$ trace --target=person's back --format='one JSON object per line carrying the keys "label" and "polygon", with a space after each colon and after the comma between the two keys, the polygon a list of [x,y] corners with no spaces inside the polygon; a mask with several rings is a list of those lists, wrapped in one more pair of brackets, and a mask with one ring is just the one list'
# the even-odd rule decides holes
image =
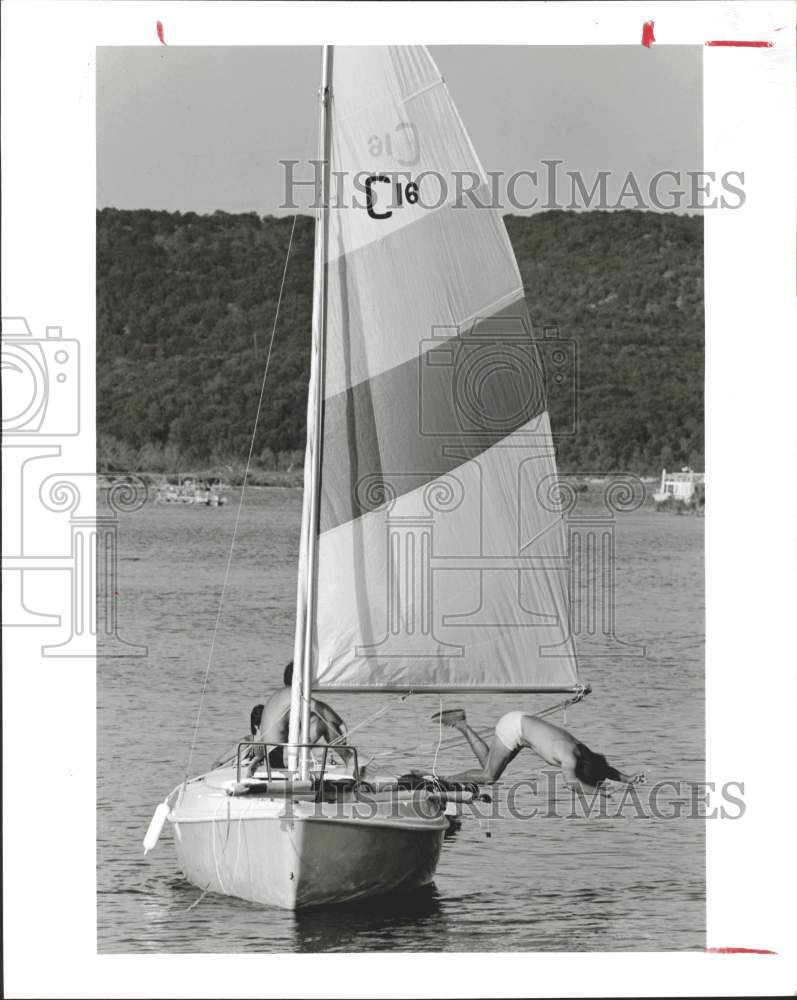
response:
{"label": "person's back", "polygon": [[578,742],[571,733],[556,725],[543,719],[527,713],[522,713],[522,733],[524,743],[538,752],[545,751],[540,754],[545,758],[550,753],[555,753],[555,749],[562,746],[573,747],[577,746]]}
{"label": "person's back", "polygon": [[[285,668],[283,676],[283,687],[273,692],[264,704],[257,733],[253,730],[252,738],[255,743],[284,744],[289,741],[290,715],[292,696],[293,662],[290,662]],[[306,742],[315,743],[322,739],[330,743],[345,740],[346,728],[342,718],[328,705],[319,701],[311,700],[310,732]],[[269,761],[272,767],[285,767],[283,748],[278,745],[269,750]],[[260,747],[255,753],[249,772],[252,776],[265,758],[265,748]],[[340,751],[342,757],[348,760],[348,752]]]}
{"label": "person's back", "polygon": [[291,687],[283,687],[273,692],[265,701],[262,717],[259,740],[268,743],[286,743],[288,739],[291,699]]}

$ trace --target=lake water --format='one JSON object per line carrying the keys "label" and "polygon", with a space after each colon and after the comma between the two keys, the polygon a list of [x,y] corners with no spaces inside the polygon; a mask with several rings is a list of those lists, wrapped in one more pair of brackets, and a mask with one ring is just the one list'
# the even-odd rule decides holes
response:
{"label": "lake water", "polygon": [[[607,817],[569,817],[565,791],[557,789],[557,809],[549,809],[545,783],[514,793],[517,813],[540,808],[536,819],[507,815],[506,800],[513,783],[538,776],[544,763],[525,751],[509,766],[495,795],[501,818],[465,817],[462,829],[445,842],[434,886],[417,894],[336,908],[294,913],[263,908],[228,897],[205,895],[181,878],[167,826],[156,851],[145,858],[140,844],[155,805],[183,778],[236,514],[237,491],[230,491],[228,505],[218,509],[148,504],[120,517],[117,606],[122,638],[149,646],[146,658],[101,658],[98,670],[98,948],[103,952],[700,950],[705,946],[705,822],[695,818],[643,818],[632,800],[617,808],[623,789],[615,789]],[[593,682],[593,695],[568,710],[567,728],[623,770],[646,770],[648,791],[657,780],[696,782],[704,779],[703,621],[703,519],[655,513],[648,505],[617,517],[617,636],[646,647],[646,656],[595,658],[581,663],[582,678]],[[301,490],[248,489],[242,512],[191,773],[199,773],[248,729],[249,708],[280,683],[283,665],[291,658]],[[379,770],[431,769],[438,735],[428,716],[439,708],[438,696],[343,695],[330,701],[351,724],[391,703],[393,710],[356,734],[362,751],[383,750]],[[447,706],[463,702],[476,729],[489,730],[503,712],[519,707],[536,712],[556,697],[476,695],[446,699]],[[441,750],[437,768],[443,775],[475,764],[466,747]],[[661,812],[673,813],[662,794]]]}

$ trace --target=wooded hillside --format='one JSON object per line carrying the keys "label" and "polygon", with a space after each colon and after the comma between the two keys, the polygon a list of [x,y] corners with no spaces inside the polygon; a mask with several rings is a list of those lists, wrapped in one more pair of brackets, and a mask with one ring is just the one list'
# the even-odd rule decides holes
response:
{"label": "wooded hillside", "polygon": [[[165,471],[239,463],[247,454],[292,220],[217,212],[211,215],[105,209],[97,213],[97,387],[98,459],[100,469]],[[578,357],[577,434],[557,437],[560,468],[571,473],[621,470],[650,474],[687,464],[703,470],[703,231],[701,218],[631,211],[581,213],[553,211],[527,217],[509,216],[506,221],[524,282],[536,334],[557,326],[559,338],[575,343]],[[280,453],[291,453],[295,465],[304,442],[311,316],[313,221],[299,217],[255,448],[256,464],[273,469]],[[560,385],[549,378],[549,402],[554,432],[568,429],[571,419],[569,378]]]}

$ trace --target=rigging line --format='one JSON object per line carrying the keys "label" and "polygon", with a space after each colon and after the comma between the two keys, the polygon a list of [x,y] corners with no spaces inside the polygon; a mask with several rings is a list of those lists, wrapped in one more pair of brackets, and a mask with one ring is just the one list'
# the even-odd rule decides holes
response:
{"label": "rigging line", "polygon": [[185,774],[187,780],[193,757],[212,661],[218,631],[232,562],[233,552],[241,515],[247,480],[254,449],[258,424],[262,408],[266,383],[270,365],[281,305],[298,216],[298,212],[294,214],[282,276],[260,391],[255,419],[250,441],[241,490],[222,585],[200,697]]}
{"label": "rigging line", "polygon": [[[379,718],[392,707],[389,702],[373,713],[350,728],[348,728],[345,735],[342,734],[329,741],[329,746],[341,745],[347,741],[349,736],[353,733]],[[409,692],[400,696],[395,700],[402,702],[411,696],[412,692]]]}
{"label": "rigging line", "polygon": [[202,891],[200,895],[184,912],[188,912],[195,908],[202,900],[208,892],[210,888],[210,883],[208,883],[208,886]]}
{"label": "rigging line", "polygon": [[438,739],[433,762],[432,771],[433,775],[437,778],[437,764],[439,752],[443,741],[443,724],[442,722],[443,706],[442,694],[439,699],[438,726]]}
{"label": "rigging line", "polygon": [[[467,740],[463,737],[454,737],[440,741],[438,745],[438,750],[449,750],[459,746],[467,746]],[[431,752],[434,744],[426,742],[422,742],[405,749],[404,752]],[[493,731],[480,731],[474,730],[478,736],[486,742],[491,738]]]}

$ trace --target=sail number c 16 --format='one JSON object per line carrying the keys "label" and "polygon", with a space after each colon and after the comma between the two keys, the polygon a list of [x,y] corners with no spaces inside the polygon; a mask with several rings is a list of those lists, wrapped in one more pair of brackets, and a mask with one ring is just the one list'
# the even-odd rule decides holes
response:
{"label": "sail number c 16", "polygon": [[[406,204],[415,205],[419,200],[419,187],[417,182],[411,181],[403,184],[399,179],[394,181],[386,175],[381,174],[368,176],[365,181],[366,209],[369,217],[376,220],[385,220],[391,218],[393,214],[392,208],[399,208]],[[374,206],[374,193],[373,186],[378,183],[390,185],[392,198],[391,203],[391,209],[383,212],[376,212]]]}

